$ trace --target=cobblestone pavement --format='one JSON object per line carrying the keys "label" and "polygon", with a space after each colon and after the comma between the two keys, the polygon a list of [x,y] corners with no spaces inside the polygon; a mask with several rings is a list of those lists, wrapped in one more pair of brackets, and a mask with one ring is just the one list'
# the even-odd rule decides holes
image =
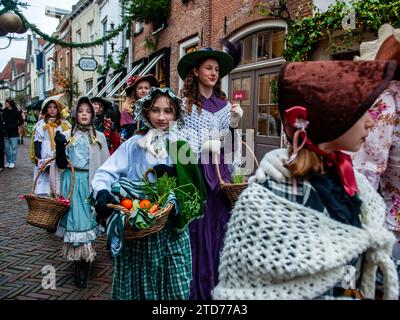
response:
{"label": "cobblestone pavement", "polygon": [[[32,187],[33,166],[29,159],[29,138],[25,138],[25,145],[18,145],[17,163],[14,169],[4,169],[0,174],[0,299],[10,299],[33,300],[39,299],[58,300],[76,300],[80,299],[101,300],[108,300],[111,296],[112,260],[106,248],[106,240],[104,236],[97,239],[94,246],[98,255],[91,268],[87,288],[79,289],[74,286],[74,264],[66,261],[60,256],[61,248],[63,243],[62,239],[43,229],[30,225],[26,222],[27,212],[26,201],[18,198],[22,194],[29,193]],[[56,289],[42,289],[42,283],[43,277],[42,268],[48,265],[54,266],[56,273]]]}

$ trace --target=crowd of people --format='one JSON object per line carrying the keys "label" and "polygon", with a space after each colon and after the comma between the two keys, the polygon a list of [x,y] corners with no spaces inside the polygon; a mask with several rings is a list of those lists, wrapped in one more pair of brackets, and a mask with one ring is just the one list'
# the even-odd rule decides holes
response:
{"label": "crowd of people", "polygon": [[[396,260],[400,260],[398,219],[400,212],[398,141],[399,118],[397,77],[400,63],[400,38],[390,55],[382,54],[385,43],[393,38],[393,28],[388,30],[370,58],[361,56],[360,61],[321,61],[288,63],[283,66],[278,79],[278,107],[289,146],[266,154],[232,209],[226,196],[221,190],[218,176],[230,183],[241,164],[241,135],[235,131],[243,115],[240,105],[230,103],[221,88],[221,80],[237,66],[241,58],[242,45],[223,41],[226,51],[204,48],[181,57],[177,69],[184,86],[179,94],[168,88],[161,88],[154,75],[134,76],[128,79],[125,89],[126,98],[119,108],[104,98],[79,97],[68,118],[64,120],[61,102],[50,97],[43,102],[40,121],[34,127],[31,150],[35,176],[42,171],[34,192],[39,195],[67,197],[73,184],[73,191],[68,212],[60,219],[55,234],[63,239],[62,257],[75,264],[75,283],[78,288],[86,287],[91,264],[95,261],[96,253],[92,245],[98,236],[106,232],[113,263],[112,299],[154,300],[175,299],[183,300],[234,299],[347,299],[374,298],[381,294],[386,299],[398,299],[399,287]],[[144,193],[144,179],[153,185],[165,176],[176,180],[168,195],[168,203],[173,204],[173,211],[162,230],[138,239],[124,239],[125,226],[136,218],[132,215],[127,218],[116,209],[122,194],[138,200]],[[0,116],[0,152],[4,147],[8,168],[14,167],[22,117],[12,100],[8,100]],[[186,195],[197,194],[195,205],[188,209],[183,198],[171,191],[182,189]],[[350,267],[354,272],[354,284],[343,286],[343,270]],[[368,177],[353,170],[351,152],[357,168]],[[373,148],[382,148],[381,139],[387,140],[385,152]],[[385,167],[390,174],[384,179]],[[367,170],[376,170],[375,175],[369,174]]]}

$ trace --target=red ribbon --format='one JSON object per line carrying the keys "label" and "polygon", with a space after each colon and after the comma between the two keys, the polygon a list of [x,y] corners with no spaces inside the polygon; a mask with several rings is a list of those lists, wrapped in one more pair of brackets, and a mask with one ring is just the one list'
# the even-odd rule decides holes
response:
{"label": "red ribbon", "polygon": [[140,77],[137,75],[130,77],[126,82],[128,86],[130,86]]}
{"label": "red ribbon", "polygon": [[[347,194],[352,197],[359,191],[356,182],[351,158],[350,156],[340,151],[336,151],[329,153],[326,152],[317,147],[308,137],[305,127],[298,128],[297,123],[307,123],[307,108],[296,106],[285,111],[285,116],[290,125],[298,129],[293,136],[293,140],[294,154],[300,151],[303,146],[316,153],[322,156],[324,160],[324,164],[328,167],[335,167],[340,177],[342,183]],[[302,142],[299,147],[299,138],[301,138]]]}
{"label": "red ribbon", "polygon": [[70,200],[68,199],[66,199],[62,196],[60,196],[57,198],[57,202],[67,205],[70,205]]}

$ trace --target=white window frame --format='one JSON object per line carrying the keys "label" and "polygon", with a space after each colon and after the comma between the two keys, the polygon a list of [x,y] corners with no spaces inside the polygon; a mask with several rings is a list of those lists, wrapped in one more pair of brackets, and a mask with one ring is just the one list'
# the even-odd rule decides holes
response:
{"label": "white window frame", "polygon": [[[107,33],[107,28],[108,18],[107,16],[101,21],[102,31],[102,37],[104,37]],[[103,63],[106,63],[108,50],[107,46],[108,42],[105,42],[103,45],[102,51],[103,55]]]}
{"label": "white window frame", "polygon": [[[91,20],[91,21],[87,23],[87,29],[89,42],[92,42],[94,39],[94,32],[93,30],[94,20]],[[94,53],[94,49],[93,47],[89,47],[89,56],[92,57],[93,57]]]}
{"label": "white window frame", "polygon": [[[200,40],[199,36],[196,36],[181,43],[179,47],[179,59],[183,57],[186,53],[186,49],[193,46],[197,44],[200,44]],[[179,79],[179,88],[178,92],[183,88],[184,82],[178,75]]]}
{"label": "white window frame", "polygon": [[[277,20],[277,21],[272,20],[270,21],[259,21],[241,30],[228,38],[229,41],[234,42],[243,38],[249,35],[254,34],[258,32],[276,28],[284,28],[286,35],[288,31],[288,27],[286,22]],[[279,59],[274,59],[250,64],[236,67],[233,71],[243,71],[252,70],[256,68],[262,68],[281,64],[286,60],[283,58]],[[229,85],[229,76],[225,76],[221,81],[221,89],[226,93],[228,93]]]}

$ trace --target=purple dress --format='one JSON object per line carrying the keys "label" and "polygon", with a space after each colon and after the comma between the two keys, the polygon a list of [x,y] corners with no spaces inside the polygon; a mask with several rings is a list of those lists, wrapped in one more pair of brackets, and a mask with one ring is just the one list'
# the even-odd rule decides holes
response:
{"label": "purple dress", "polygon": [[[207,300],[211,299],[211,292],[217,283],[218,279],[218,270],[220,253],[222,249],[225,232],[230,215],[229,211],[228,200],[220,188],[215,166],[210,159],[209,164],[200,164],[207,190],[206,201],[203,218],[195,220],[189,225],[192,251],[192,268],[193,276],[190,299],[193,300]],[[208,99],[202,97],[202,108],[206,110],[214,113],[220,110],[226,105],[226,101],[220,99],[213,95]],[[223,152],[221,151],[219,166],[222,178],[226,183],[231,181],[228,167],[223,160]]]}

